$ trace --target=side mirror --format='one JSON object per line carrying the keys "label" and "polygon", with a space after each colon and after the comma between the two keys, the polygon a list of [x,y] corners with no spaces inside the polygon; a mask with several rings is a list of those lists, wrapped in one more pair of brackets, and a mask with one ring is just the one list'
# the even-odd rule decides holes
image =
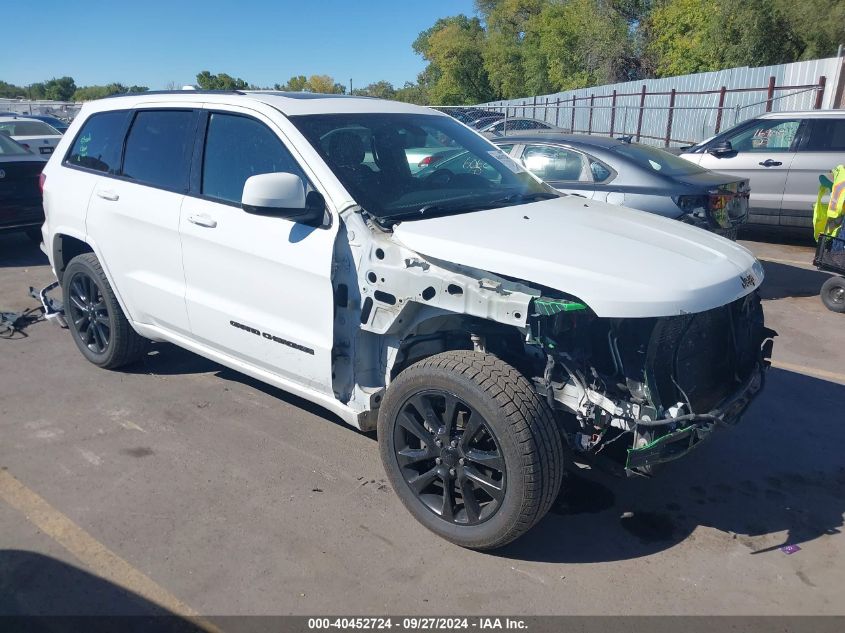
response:
{"label": "side mirror", "polygon": [[306,197],[304,184],[301,178],[294,174],[282,172],[255,175],[247,179],[244,185],[241,207],[248,213],[284,218],[303,224],[316,225],[322,223],[325,211],[325,200],[319,192],[311,191]]}
{"label": "side mirror", "polygon": [[724,140],[711,147],[707,151],[708,153],[718,158],[730,155],[735,153],[735,152],[730,141]]}

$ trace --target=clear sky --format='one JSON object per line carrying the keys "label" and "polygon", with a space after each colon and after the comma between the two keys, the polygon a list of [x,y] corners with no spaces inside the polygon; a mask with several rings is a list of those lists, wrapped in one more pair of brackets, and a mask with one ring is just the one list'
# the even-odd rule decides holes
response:
{"label": "clear sky", "polygon": [[73,76],[78,86],[118,82],[162,89],[169,82],[194,83],[198,71],[224,72],[260,86],[286,82],[292,75],[328,74],[348,86],[351,77],[355,88],[384,78],[397,85],[414,80],[425,64],[410,48],[415,37],[441,17],[474,12],[472,0],[229,0],[80,0],[75,2],[49,0],[29,1],[8,0],[2,8],[2,45],[0,49],[0,79],[20,86],[63,75]]}

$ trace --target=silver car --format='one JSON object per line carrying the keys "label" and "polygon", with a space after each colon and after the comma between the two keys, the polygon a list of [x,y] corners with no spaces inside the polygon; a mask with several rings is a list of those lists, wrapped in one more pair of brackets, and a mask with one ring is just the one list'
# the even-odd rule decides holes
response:
{"label": "silver car", "polygon": [[750,180],[749,223],[787,227],[811,228],[812,208],[818,192],[818,176],[845,162],[845,110],[812,111],[768,113],[742,123],[714,137],[686,149],[680,156],[708,169],[733,175]]}

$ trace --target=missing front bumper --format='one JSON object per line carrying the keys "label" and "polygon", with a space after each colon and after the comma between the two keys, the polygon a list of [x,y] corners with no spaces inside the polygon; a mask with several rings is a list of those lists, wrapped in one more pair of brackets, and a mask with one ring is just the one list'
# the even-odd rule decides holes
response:
{"label": "missing front bumper", "polygon": [[709,437],[714,429],[720,425],[733,425],[739,422],[750,403],[764,387],[766,365],[765,361],[758,364],[752,374],[740,388],[711,412],[693,416],[685,420],[683,428],[674,428],[644,446],[627,449],[626,470],[636,470],[675,460],[687,454],[701,442]]}

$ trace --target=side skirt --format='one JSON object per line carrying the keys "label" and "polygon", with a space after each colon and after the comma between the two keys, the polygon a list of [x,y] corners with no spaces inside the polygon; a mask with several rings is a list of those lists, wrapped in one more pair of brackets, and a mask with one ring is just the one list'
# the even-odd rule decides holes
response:
{"label": "side skirt", "polygon": [[140,335],[159,341],[167,341],[234,370],[271,385],[323,407],[337,415],[346,423],[359,430],[370,430],[366,427],[367,412],[358,412],[326,394],[315,391],[234,357],[198,343],[186,337],[153,325],[133,323],[133,326]]}

